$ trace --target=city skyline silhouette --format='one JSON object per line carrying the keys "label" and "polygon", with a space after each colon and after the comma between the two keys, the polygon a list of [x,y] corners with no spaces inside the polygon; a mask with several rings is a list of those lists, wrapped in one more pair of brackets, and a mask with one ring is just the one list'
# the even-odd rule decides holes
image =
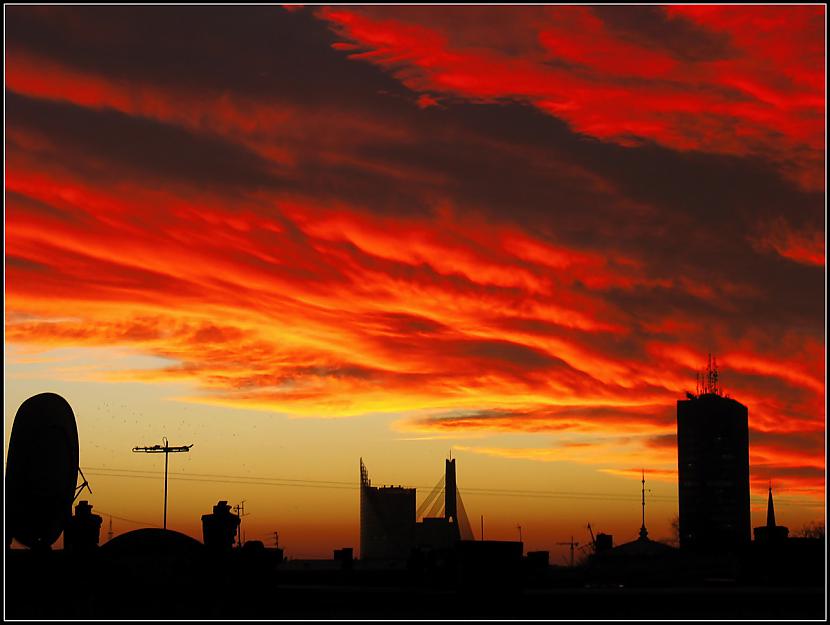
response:
{"label": "city skyline silhouette", "polygon": [[[679,511],[678,536],[673,545],[647,537],[645,468],[641,470],[641,525],[637,539],[615,545],[614,536],[587,528],[592,541],[581,546],[579,561],[574,558],[579,541],[557,542],[571,549],[566,567],[551,565],[549,551],[526,551],[519,528],[519,541],[485,539],[483,514],[478,538],[474,536],[458,483],[455,458],[445,460],[445,473],[416,511],[416,488],[373,485],[362,457],[359,463],[360,540],[357,558],[353,547],[334,548],[331,560],[287,558],[275,531],[273,548],[256,539],[247,540],[242,525],[245,501],[233,506],[221,499],[202,519],[202,541],[166,528],[142,528],[113,537],[111,526],[105,543],[101,541],[102,518],[85,499],[69,509],[85,488],[94,494],[77,461],[78,437],[72,408],[58,395],[44,392],[25,401],[15,416],[4,489],[9,510],[4,526],[6,536],[7,608],[12,618],[91,617],[99,618],[168,617],[318,618],[322,615],[400,618],[495,616],[502,618],[550,617],[550,604],[538,600],[553,593],[572,600],[577,592],[609,597],[612,603],[589,609],[568,603],[557,615],[647,617],[676,615],[723,618],[741,616],[816,617],[827,605],[819,600],[827,550],[823,524],[790,537],[788,528],[776,524],[771,482],[768,488],[766,525],[754,528],[754,541],[748,541],[749,497],[747,408],[724,394],[717,384],[706,384],[677,402]],[[238,589],[261,596],[231,603],[206,590],[215,587],[233,595]],[[675,596],[691,594],[705,603],[678,611]],[[187,451],[193,446],[169,447],[165,444],[132,450]],[[705,375],[710,382],[719,378],[711,357]],[[37,595],[51,591],[54,600],[38,606]],[[41,467],[31,462],[41,454],[53,461]],[[61,550],[50,549],[60,531],[64,538]],[[9,550],[13,537],[30,548]],[[91,581],[99,584],[92,593],[82,587]],[[167,473],[165,465],[165,525],[167,510]],[[333,596],[336,606],[322,608]],[[639,604],[649,592],[649,606]],[[715,596],[712,583],[722,587]],[[76,572],[67,582],[67,570]]]}

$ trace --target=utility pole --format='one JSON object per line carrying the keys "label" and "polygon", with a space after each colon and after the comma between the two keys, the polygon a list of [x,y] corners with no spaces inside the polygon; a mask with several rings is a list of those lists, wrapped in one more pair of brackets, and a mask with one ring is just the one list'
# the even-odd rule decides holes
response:
{"label": "utility pole", "polygon": [[112,515],[110,513],[109,518],[108,541],[112,540],[113,536]]}
{"label": "utility pole", "polygon": [[169,446],[167,438],[163,436],[163,445],[159,445],[139,447],[133,447],[132,452],[157,453],[165,453],[164,488],[164,507],[163,526],[166,530],[167,512],[167,507],[168,457],[169,453],[189,452],[190,448],[192,448],[193,444],[184,446]]}
{"label": "utility pole", "polygon": [[232,509],[238,514],[236,515],[240,518],[240,522],[237,527],[237,535],[238,547],[242,548],[242,542],[241,521],[242,517],[250,515],[244,512],[244,506],[245,500],[244,500],[237,505]]}
{"label": "utility pole", "polygon": [[556,545],[568,545],[570,548],[570,567],[573,568],[574,564],[574,548],[579,545],[579,542],[575,542],[572,535],[570,542],[557,542]]}
{"label": "utility pole", "polygon": [[517,525],[518,532],[519,538],[519,542],[522,542],[522,527],[521,525]]}
{"label": "utility pole", "polygon": [[279,546],[279,532],[275,530],[273,533],[274,535],[275,543],[275,547],[278,548]]}
{"label": "utility pole", "polygon": [[482,514],[480,518],[481,530],[481,540],[484,541],[484,525],[483,516]]}

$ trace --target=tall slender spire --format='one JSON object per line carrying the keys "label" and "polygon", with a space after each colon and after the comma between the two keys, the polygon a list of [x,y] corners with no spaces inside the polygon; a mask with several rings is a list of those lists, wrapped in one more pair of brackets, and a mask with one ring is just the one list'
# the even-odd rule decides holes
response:
{"label": "tall slender spire", "polygon": [[770,484],[768,498],[767,521],[767,527],[772,528],[776,527],[773,499],[771,486]]}

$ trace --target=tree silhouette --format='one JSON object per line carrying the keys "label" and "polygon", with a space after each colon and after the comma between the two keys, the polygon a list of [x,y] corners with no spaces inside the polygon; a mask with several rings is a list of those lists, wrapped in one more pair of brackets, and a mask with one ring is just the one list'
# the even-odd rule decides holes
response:
{"label": "tree silhouette", "polygon": [[819,520],[806,523],[802,527],[796,534],[796,536],[805,538],[824,539],[825,535],[825,523]]}

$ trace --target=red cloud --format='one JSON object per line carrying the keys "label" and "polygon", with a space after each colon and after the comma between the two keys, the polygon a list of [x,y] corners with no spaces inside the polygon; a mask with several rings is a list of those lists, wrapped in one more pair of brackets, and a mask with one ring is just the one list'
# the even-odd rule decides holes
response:
{"label": "red cloud", "polygon": [[[443,8],[397,11],[391,20],[383,9],[322,8],[319,13],[342,37],[363,50],[351,54],[392,71],[415,92],[476,100],[523,100],[569,122],[578,132],[626,144],[650,140],[679,150],[701,150],[769,158],[809,187],[823,188],[823,74],[823,9],[819,7],[686,7],[639,8],[643,19],[655,20],[654,11],[665,11],[663,39],[635,23],[624,31],[591,7],[517,7],[525,19],[504,21],[500,38],[491,40],[478,33],[478,20],[449,21]],[[698,49],[709,41],[712,53],[680,54],[672,40],[681,27],[687,34],[697,27]],[[638,9],[628,8],[629,22],[636,22]],[[539,46],[527,46],[529,35],[537,39]]]}

